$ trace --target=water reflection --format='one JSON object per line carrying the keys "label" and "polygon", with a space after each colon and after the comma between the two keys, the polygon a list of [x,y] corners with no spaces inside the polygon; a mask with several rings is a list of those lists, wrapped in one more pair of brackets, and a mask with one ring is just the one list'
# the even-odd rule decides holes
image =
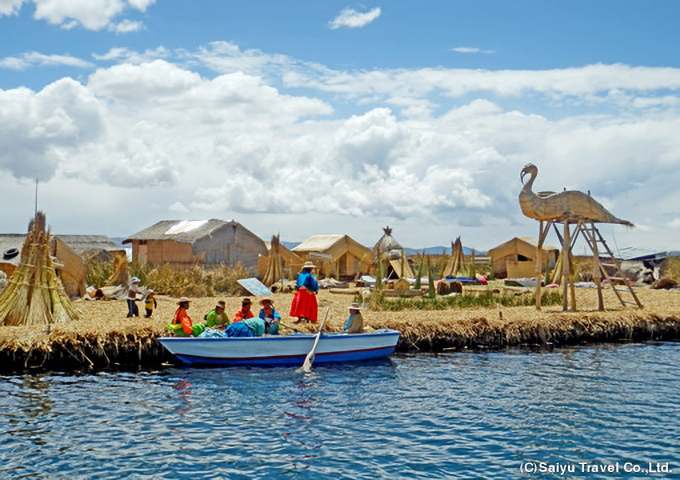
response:
{"label": "water reflection", "polygon": [[42,437],[50,434],[48,418],[52,411],[53,402],[50,396],[50,383],[44,379],[44,375],[23,375],[18,390],[14,397],[16,404],[8,413],[8,421],[11,427],[7,430],[8,434],[26,438],[31,443],[38,446],[44,446],[48,442]]}
{"label": "water reflection", "polygon": [[[539,352],[513,351],[396,356],[387,361],[316,367],[304,376],[286,368],[167,369],[156,373],[110,373],[99,375],[33,375],[0,377],[0,478],[33,477],[67,478],[74,472],[87,472],[91,478],[482,478],[516,478],[521,460],[574,462],[633,461],[673,462],[680,470],[680,421],[674,399],[680,386],[677,374],[680,344],[592,347]],[[15,454],[24,451],[31,463]]]}

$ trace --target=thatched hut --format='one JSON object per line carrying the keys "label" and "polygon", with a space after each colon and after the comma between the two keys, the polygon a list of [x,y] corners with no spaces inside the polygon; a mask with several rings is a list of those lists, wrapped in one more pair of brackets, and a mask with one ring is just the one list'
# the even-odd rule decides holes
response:
{"label": "thatched hut", "polygon": [[415,276],[411,267],[410,260],[405,250],[392,235],[392,230],[388,225],[383,229],[384,234],[375,245],[372,251],[373,263],[373,271],[377,271],[377,264],[379,260],[386,262],[383,266],[384,277],[388,279],[411,278]]}
{"label": "thatched hut", "polygon": [[335,234],[337,235],[314,235],[292,249],[292,252],[300,256],[303,261],[310,260],[320,267],[320,274],[329,277],[333,276],[345,280],[350,279],[362,272],[368,272],[371,262],[371,250],[346,235]]}
{"label": "thatched hut", "polygon": [[[84,237],[93,237],[84,235],[59,235],[51,237],[50,243],[50,254],[54,259],[54,267],[67,295],[71,297],[84,295],[86,286],[85,281],[87,274],[87,261],[82,257],[83,249],[74,248],[74,246],[85,244]],[[0,269],[10,277],[21,261],[19,253],[27,235],[22,234],[0,234],[0,249],[2,256],[0,260]],[[116,249],[123,250],[120,246],[108,240]],[[109,237],[95,236],[105,239]]]}
{"label": "thatched hut", "polygon": [[163,220],[127,238],[122,244],[132,244],[132,260],[144,264],[168,264],[175,267],[189,267],[195,265],[207,266],[224,264],[231,265],[241,264],[253,272],[258,268],[258,255],[267,255],[268,251],[263,240],[236,221],[211,220],[189,221]]}
{"label": "thatched hut", "polygon": [[[489,250],[487,255],[493,258],[493,270],[495,278],[528,278],[535,277],[537,244],[537,240],[531,237],[516,237],[504,243]],[[542,264],[544,268],[554,268],[556,262],[559,255],[559,249],[553,246],[543,245],[543,259]]]}

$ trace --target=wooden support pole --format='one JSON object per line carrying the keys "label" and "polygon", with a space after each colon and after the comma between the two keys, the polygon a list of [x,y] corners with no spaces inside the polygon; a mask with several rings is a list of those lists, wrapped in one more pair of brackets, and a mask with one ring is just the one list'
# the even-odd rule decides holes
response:
{"label": "wooden support pole", "polygon": [[542,282],[542,261],[543,247],[545,239],[552,223],[552,220],[549,221],[544,229],[544,221],[541,219],[539,226],[539,235],[537,247],[535,277],[536,275],[536,287],[535,291],[536,305],[536,310],[541,310]]}
{"label": "wooden support pole", "polygon": [[602,268],[599,257],[596,234],[596,228],[595,223],[590,223],[590,244],[593,255],[593,278],[597,288],[598,300],[598,311],[604,311],[604,303],[601,283],[602,277]]}

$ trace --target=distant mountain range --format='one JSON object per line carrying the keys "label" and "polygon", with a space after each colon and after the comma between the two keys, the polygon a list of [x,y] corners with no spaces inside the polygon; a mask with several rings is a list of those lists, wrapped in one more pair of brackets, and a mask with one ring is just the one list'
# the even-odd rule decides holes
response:
{"label": "distant mountain range", "polygon": [[[419,249],[405,248],[403,249],[410,255],[421,254],[424,250],[426,255],[440,255],[444,254],[449,255],[451,254],[451,247],[436,246],[438,247],[428,247],[423,249]],[[471,248],[463,246],[463,251],[464,255],[471,255],[473,250]],[[475,250],[475,255],[482,256],[487,253],[483,251]]]}
{"label": "distant mountain range", "polygon": [[[451,247],[436,246],[438,247],[428,247],[424,249],[426,255],[440,255],[444,254],[449,255],[451,254]],[[422,253],[423,249],[404,248],[408,255],[418,255]],[[289,242],[281,241],[280,243],[290,250],[300,244],[302,242]],[[465,255],[469,255],[472,253],[472,249],[464,246],[463,251]],[[475,250],[475,255],[483,256],[487,252]]]}

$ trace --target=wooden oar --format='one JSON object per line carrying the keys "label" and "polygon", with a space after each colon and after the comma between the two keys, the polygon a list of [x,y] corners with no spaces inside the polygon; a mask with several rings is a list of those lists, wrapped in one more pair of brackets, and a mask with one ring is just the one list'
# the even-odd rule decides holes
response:
{"label": "wooden oar", "polygon": [[285,328],[292,330],[297,333],[302,333],[301,330],[299,330],[293,327],[287,325],[282,322],[279,322],[279,326],[280,325]]}
{"label": "wooden oar", "polygon": [[329,307],[326,308],[325,314],[316,336],[313,346],[311,350],[308,354],[302,366],[295,371],[297,372],[301,372],[310,373],[311,369],[315,356],[315,351],[317,347],[325,322],[328,316],[329,311]]}

